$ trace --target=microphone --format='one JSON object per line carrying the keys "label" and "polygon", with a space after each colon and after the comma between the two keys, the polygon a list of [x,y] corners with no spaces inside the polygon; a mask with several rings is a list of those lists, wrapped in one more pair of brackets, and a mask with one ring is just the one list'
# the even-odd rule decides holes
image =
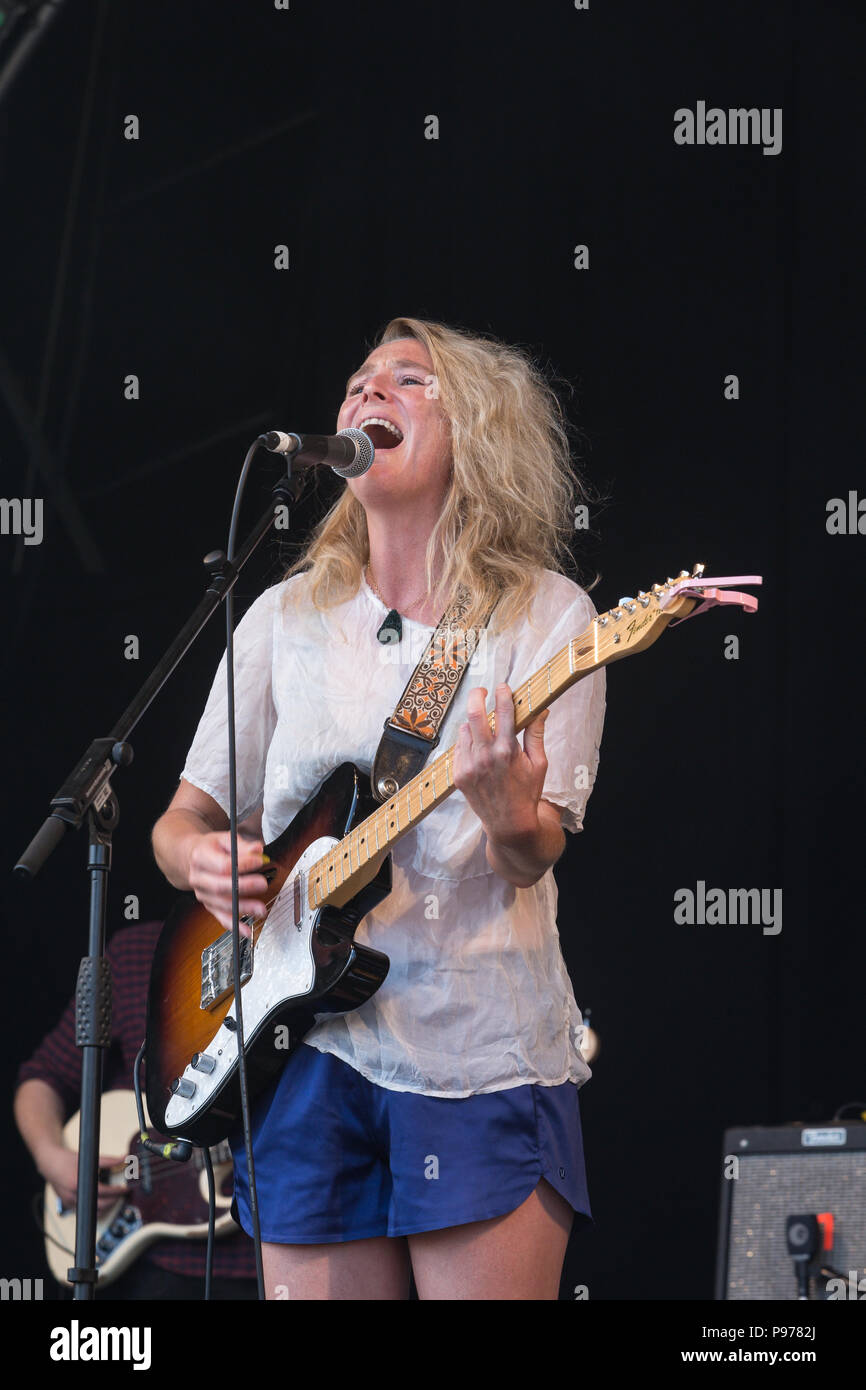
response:
{"label": "microphone", "polygon": [[341,431],[335,436],[307,435],[270,431],[259,436],[259,440],[268,451],[291,455],[293,470],[328,465],[341,477],[348,478],[360,476],[371,467],[375,456],[374,446],[362,429],[348,428]]}

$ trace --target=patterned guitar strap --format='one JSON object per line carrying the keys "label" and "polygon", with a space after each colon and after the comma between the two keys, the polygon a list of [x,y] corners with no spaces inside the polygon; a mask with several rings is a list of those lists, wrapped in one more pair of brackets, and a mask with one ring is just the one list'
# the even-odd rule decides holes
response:
{"label": "patterned guitar strap", "polygon": [[430,753],[439,743],[441,729],[452,701],[496,605],[492,604],[479,628],[466,629],[464,619],[470,608],[470,593],[462,586],[453,604],[447,609],[407,684],[393,713],[384,723],[384,731],[374,759],[371,774],[372,793],[377,801],[384,802],[421,770]]}

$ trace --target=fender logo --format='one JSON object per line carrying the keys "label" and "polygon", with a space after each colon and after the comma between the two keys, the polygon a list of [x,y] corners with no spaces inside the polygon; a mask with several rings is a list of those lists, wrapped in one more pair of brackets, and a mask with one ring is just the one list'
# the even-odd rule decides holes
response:
{"label": "fender logo", "polygon": [[631,636],[635,635],[651,622],[654,615],[648,614],[639,620],[632,619],[626,627],[626,632]]}

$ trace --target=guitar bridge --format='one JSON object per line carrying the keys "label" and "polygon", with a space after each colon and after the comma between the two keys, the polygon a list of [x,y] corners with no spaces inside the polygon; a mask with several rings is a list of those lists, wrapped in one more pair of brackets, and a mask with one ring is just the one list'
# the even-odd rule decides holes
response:
{"label": "guitar bridge", "polygon": [[[201,991],[200,1009],[209,1010],[234,992],[234,981],[232,939],[232,932],[225,932],[202,952]],[[241,985],[245,984],[251,977],[253,968],[253,943],[248,937],[241,937],[240,945]]]}

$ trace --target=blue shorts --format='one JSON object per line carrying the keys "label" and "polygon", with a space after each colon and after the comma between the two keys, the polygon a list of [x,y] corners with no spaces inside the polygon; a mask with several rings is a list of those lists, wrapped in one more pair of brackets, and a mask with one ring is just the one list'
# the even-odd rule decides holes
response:
{"label": "blue shorts", "polygon": [[[280,1075],[253,1106],[251,1121],[262,1241],[273,1243],[329,1243],[384,1236],[398,1237],[501,1216],[521,1206],[543,1176],[569,1202],[581,1224],[592,1224],[586,1184],[577,1087],[572,1081],[555,1086],[531,1084],[457,1100],[391,1090],[373,1083],[338,1058],[301,1043]],[[230,1140],[235,1166],[235,1211],[244,1231],[252,1235],[243,1135],[235,1133]]]}

